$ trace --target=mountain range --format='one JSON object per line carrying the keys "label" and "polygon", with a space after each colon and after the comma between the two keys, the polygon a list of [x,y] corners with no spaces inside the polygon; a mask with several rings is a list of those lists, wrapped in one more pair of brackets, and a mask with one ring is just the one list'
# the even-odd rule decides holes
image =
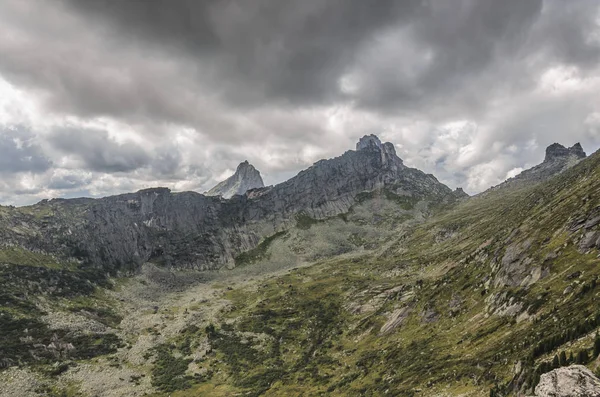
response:
{"label": "mountain range", "polygon": [[[472,198],[459,189],[452,190],[431,175],[405,165],[392,144],[369,134],[341,156],[320,161],[283,183],[265,187],[260,172],[246,161],[237,166],[236,173],[204,194],[155,188],[105,198],[55,199],[24,207],[0,207],[0,335],[0,395],[81,396],[301,395],[480,396],[536,395],[541,396],[594,395],[600,350],[598,296],[600,233],[600,154],[586,155],[581,146],[549,145],[542,163]],[[564,392],[556,391],[573,380],[574,387]]]}

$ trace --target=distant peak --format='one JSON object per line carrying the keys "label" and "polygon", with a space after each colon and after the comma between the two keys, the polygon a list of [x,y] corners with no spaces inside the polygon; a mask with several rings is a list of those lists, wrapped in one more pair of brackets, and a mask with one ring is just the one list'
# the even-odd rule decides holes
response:
{"label": "distant peak", "polygon": [[248,168],[250,169],[254,169],[254,167],[247,161],[249,160],[245,160],[238,165],[237,169],[238,171],[241,170]]}
{"label": "distant peak", "polygon": [[586,154],[583,150],[582,146],[578,143],[569,148],[566,147],[558,143],[554,143],[546,148],[545,160],[543,161],[546,162],[551,161],[555,159],[573,156],[577,158],[585,158]]}
{"label": "distant peak", "polygon": [[394,145],[390,142],[382,143],[378,137],[373,134],[369,134],[371,135],[366,135],[359,139],[358,143],[356,145],[356,151],[360,151],[375,152],[380,154],[382,162],[382,164],[388,164],[392,163],[398,166],[403,167],[403,163],[401,159],[397,156]]}
{"label": "distant peak", "polygon": [[465,198],[470,196],[464,191],[462,187],[457,187],[453,192],[454,195],[459,198]]}
{"label": "distant peak", "polygon": [[264,187],[264,184],[260,172],[246,160],[238,164],[236,171],[232,176],[221,182],[204,194],[210,196],[221,196],[225,198],[230,198],[235,195],[242,195],[247,191],[253,189]]}
{"label": "distant peak", "polygon": [[369,134],[371,135],[366,135],[359,139],[358,143],[356,145],[356,151],[357,151],[365,149],[377,148],[381,149],[382,144],[379,138],[375,135],[373,134]]}
{"label": "distant peak", "polygon": [[571,153],[577,155],[577,157],[584,158],[587,156],[579,142],[578,142],[572,146],[569,150]]}

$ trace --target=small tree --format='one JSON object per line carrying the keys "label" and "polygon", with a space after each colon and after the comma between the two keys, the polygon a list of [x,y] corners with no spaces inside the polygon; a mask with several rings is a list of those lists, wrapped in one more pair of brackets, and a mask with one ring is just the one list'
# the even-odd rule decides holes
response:
{"label": "small tree", "polygon": [[594,358],[597,358],[600,353],[600,336],[598,332],[597,332],[595,337],[594,344],[593,352]]}
{"label": "small tree", "polygon": [[578,364],[583,364],[587,363],[588,359],[588,354],[586,350],[580,350],[577,355],[576,362]]}
{"label": "small tree", "polygon": [[211,322],[207,327],[206,325],[205,331],[206,335],[210,338],[209,339],[213,338],[216,334],[216,330],[214,325]]}
{"label": "small tree", "polygon": [[559,359],[558,355],[555,354],[555,355],[552,362],[552,368],[557,368],[561,365],[559,363]]}
{"label": "small tree", "polygon": [[561,351],[561,352],[559,356],[559,366],[566,366],[567,364],[567,357],[565,351]]}
{"label": "small tree", "polygon": [[575,363],[574,362],[573,352],[571,351],[569,355],[568,361],[568,365],[569,364]]}

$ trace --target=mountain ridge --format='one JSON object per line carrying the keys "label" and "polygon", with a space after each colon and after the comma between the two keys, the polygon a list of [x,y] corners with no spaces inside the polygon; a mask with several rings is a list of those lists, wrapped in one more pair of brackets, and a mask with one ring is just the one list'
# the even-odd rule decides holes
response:
{"label": "mountain ridge", "polygon": [[[499,397],[527,395],[554,388],[546,379],[565,379],[578,373],[572,364],[582,364],[599,374],[595,334],[600,328],[600,313],[597,309],[600,241],[600,153],[594,154],[557,174],[513,189],[500,189],[466,200],[429,175],[407,167],[369,136],[358,148],[333,159],[320,161],[285,184],[256,189],[230,199],[157,188],[102,199],[52,200],[24,208],[0,207],[0,314],[0,332],[5,340],[0,346],[0,395],[87,395],[110,396],[149,394],[157,397],[237,394],[283,396],[298,394],[343,396],[354,395]],[[227,254],[234,258],[236,267],[226,272],[192,272],[224,266]],[[194,260],[211,255],[212,263]]]}
{"label": "mountain ridge", "polygon": [[543,162],[528,169],[524,170],[517,175],[508,179],[479,194],[484,195],[494,190],[509,188],[517,188],[525,186],[529,184],[534,184],[545,181],[556,175],[557,175],[572,167],[587,157],[587,156],[579,142],[568,148],[558,143],[553,143],[546,148]]}
{"label": "mountain ridge", "polygon": [[[52,200],[9,213],[14,215],[13,223],[23,223],[28,226],[18,232],[12,228],[1,230],[7,243],[20,244],[32,250],[40,250],[66,258],[72,258],[96,266],[100,265],[112,271],[137,269],[147,261],[154,261],[170,267],[191,268],[204,270],[233,265],[236,256],[257,246],[260,240],[294,225],[299,214],[319,220],[345,213],[356,203],[357,196],[364,192],[386,189],[398,197],[416,201],[447,202],[457,200],[452,190],[437,180],[433,175],[405,166],[395,152],[391,143],[382,144],[376,136],[366,139],[373,144],[355,151],[350,150],[335,158],[319,161],[294,177],[275,186],[256,188],[228,199],[191,192],[172,193],[168,188],[154,188],[98,199]],[[252,166],[243,162],[238,168],[240,175],[247,171],[256,175]]]}

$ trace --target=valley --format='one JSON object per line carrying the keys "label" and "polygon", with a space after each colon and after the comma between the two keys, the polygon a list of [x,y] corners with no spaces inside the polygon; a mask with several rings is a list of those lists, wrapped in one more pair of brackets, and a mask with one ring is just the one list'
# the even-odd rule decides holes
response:
{"label": "valley", "polygon": [[[186,259],[198,252],[188,226],[153,204],[153,211],[141,211],[134,222],[143,224],[126,250],[150,253],[140,264],[117,266],[117,260],[103,268],[89,249],[97,244],[98,235],[79,245],[75,257],[68,239],[60,249],[45,249],[46,240],[37,229],[60,218],[60,234],[77,227],[93,236],[93,225],[80,216],[98,205],[77,201],[77,212],[64,212],[72,203],[51,203],[54,213],[46,214],[49,203],[27,208],[3,209],[4,232],[13,242],[0,250],[2,285],[0,326],[3,336],[0,396],[318,396],[488,396],[533,395],[542,375],[558,367],[581,363],[598,374],[600,348],[598,298],[600,231],[600,154],[582,158],[548,156],[545,165],[527,173],[528,183],[508,183],[471,198],[434,184],[427,175],[404,169],[401,161],[387,159],[382,145],[367,139],[364,147],[343,156],[367,155],[377,166],[369,178],[346,199],[329,198],[338,205],[309,201],[317,206],[243,223],[230,217],[225,242],[245,241],[247,249],[227,251],[203,241],[202,249],[232,257],[226,265],[197,268]],[[260,197],[281,187],[256,189],[218,205],[233,206],[257,196],[241,213],[261,207]],[[348,164],[338,159],[325,161],[313,174],[328,180]],[[164,258],[173,247],[186,247],[185,255]],[[127,251],[112,250],[109,259],[131,254]],[[161,236],[155,241],[152,232],[161,229]]]}

